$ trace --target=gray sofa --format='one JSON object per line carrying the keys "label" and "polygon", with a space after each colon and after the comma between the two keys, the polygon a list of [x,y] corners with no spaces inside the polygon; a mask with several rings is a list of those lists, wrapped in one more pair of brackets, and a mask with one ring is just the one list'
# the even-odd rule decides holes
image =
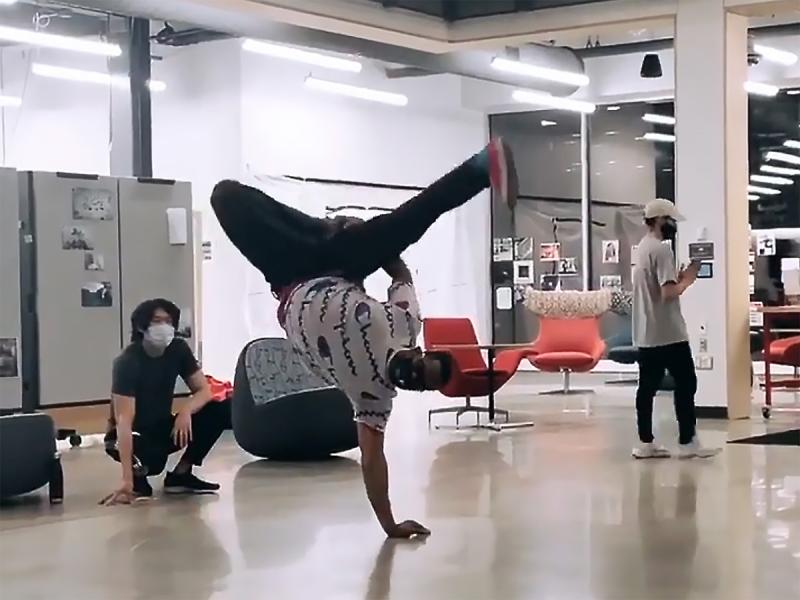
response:
{"label": "gray sofa", "polygon": [[9,415],[0,417],[0,498],[4,499],[32,492],[48,484],[50,502],[54,504],[62,503],[63,497],[63,476],[60,461],[56,451],[56,434],[52,417],[43,413]]}
{"label": "gray sofa", "polygon": [[235,439],[244,450],[259,457],[281,460],[314,460],[357,447],[357,433],[350,402],[341,390],[327,385],[308,371],[295,354],[285,339],[264,338],[252,341],[243,350],[237,363],[232,402],[232,422]]}

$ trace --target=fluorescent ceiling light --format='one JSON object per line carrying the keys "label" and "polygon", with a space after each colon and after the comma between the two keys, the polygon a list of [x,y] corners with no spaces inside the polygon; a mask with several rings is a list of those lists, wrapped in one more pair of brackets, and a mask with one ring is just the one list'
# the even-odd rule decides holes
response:
{"label": "fluorescent ceiling light", "polygon": [[491,62],[491,66],[495,69],[499,71],[545,80],[578,86],[585,86],[590,82],[589,77],[581,73],[563,71],[499,57],[495,57]]}
{"label": "fluorescent ceiling light", "polygon": [[[112,75],[107,73],[69,68],[58,66],[39,63],[33,63],[32,68],[32,73],[36,75],[50,78],[104,85],[113,85],[119,87],[125,87],[129,86],[129,77],[121,75]],[[166,88],[166,82],[155,80],[149,80],[147,85],[151,91],[155,92],[164,91]]]}
{"label": "fluorescent ceiling light", "polygon": [[400,94],[328,81],[319,79],[310,76],[305,79],[305,87],[319,91],[341,95],[398,106],[405,106],[409,103],[407,96]]}
{"label": "fluorescent ceiling light", "polygon": [[800,149],[800,141],[796,140],[785,140],[783,144],[784,147],[795,149]]}
{"label": "fluorescent ceiling light", "polygon": [[761,199],[759,198],[761,197],[755,194],[748,194],[747,196],[748,200],[753,201]]}
{"label": "fluorescent ceiling light", "polygon": [[245,50],[274,57],[337,70],[359,73],[362,69],[362,64],[357,61],[328,55],[292,47],[250,39],[246,39],[241,46]]}
{"label": "fluorescent ceiling light", "polygon": [[800,94],[800,89],[794,89],[786,91],[786,94],[791,96],[798,95]]}
{"label": "fluorescent ceiling light", "polygon": [[782,194],[780,190],[753,185],[748,185],[747,190],[750,193],[768,195],[777,195]]}
{"label": "fluorescent ceiling light", "polygon": [[618,134],[618,132],[616,131],[609,131],[605,132],[605,135],[612,136],[614,136]]}
{"label": "fluorescent ceiling light", "polygon": [[22,98],[12,96],[0,95],[0,107],[17,107],[21,106],[22,102]]}
{"label": "fluorescent ceiling light", "polygon": [[658,133],[654,132],[648,132],[644,134],[643,138],[647,140],[659,142],[669,142],[674,143],[676,139],[676,136],[671,134]]}
{"label": "fluorescent ceiling light", "polygon": [[753,48],[755,52],[759,54],[766,60],[787,66],[793,66],[798,60],[798,56],[791,52],[770,47],[758,44],[754,44]]}
{"label": "fluorescent ceiling light", "polygon": [[676,121],[675,117],[664,115],[651,113],[647,113],[643,115],[642,120],[651,123],[667,125],[675,125]]}
{"label": "fluorescent ceiling light", "polygon": [[557,122],[550,120],[541,120],[541,126],[544,127],[552,126],[557,125]]}
{"label": "fluorescent ceiling light", "polygon": [[512,98],[517,102],[559,109],[574,112],[579,112],[587,114],[593,113],[597,108],[593,103],[566,98],[553,96],[545,93],[525,90],[515,90],[512,94]]}
{"label": "fluorescent ceiling light", "polygon": [[794,182],[792,180],[784,177],[766,175],[752,174],[750,177],[751,181],[762,183],[778,185],[790,185]]}
{"label": "fluorescent ceiling light", "polygon": [[607,106],[606,109],[608,111],[617,111],[621,109],[621,107],[617,105],[610,105],[612,106]]}
{"label": "fluorescent ceiling light", "polygon": [[787,153],[775,151],[769,151],[766,155],[766,160],[768,161],[775,160],[792,164],[796,165],[800,165],[800,156],[792,155]]}
{"label": "fluorescent ceiling light", "polygon": [[744,85],[744,89],[749,93],[755,95],[767,97],[773,97],[777,95],[779,91],[778,87],[773,85],[759,82],[747,81]]}
{"label": "fluorescent ceiling light", "polygon": [[795,176],[800,175],[800,169],[789,168],[785,167],[780,167],[769,165],[761,165],[760,170],[767,173],[771,173],[779,175],[791,176]]}
{"label": "fluorescent ceiling light", "polygon": [[0,26],[0,39],[5,41],[78,52],[111,57],[120,56],[122,51],[119,45],[94,40],[51,34],[4,26]]}

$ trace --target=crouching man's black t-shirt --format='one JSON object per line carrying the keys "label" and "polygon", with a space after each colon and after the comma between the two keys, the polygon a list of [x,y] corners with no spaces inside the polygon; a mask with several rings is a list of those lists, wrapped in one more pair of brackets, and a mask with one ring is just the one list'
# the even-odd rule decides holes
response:
{"label": "crouching man's black t-shirt", "polygon": [[[179,375],[186,381],[200,369],[199,365],[186,341],[180,338],[175,338],[160,357],[151,357],[145,351],[141,342],[130,344],[113,362],[112,394],[135,398],[135,413],[133,431],[144,432],[170,419],[175,386]],[[116,427],[112,403],[109,431]]]}

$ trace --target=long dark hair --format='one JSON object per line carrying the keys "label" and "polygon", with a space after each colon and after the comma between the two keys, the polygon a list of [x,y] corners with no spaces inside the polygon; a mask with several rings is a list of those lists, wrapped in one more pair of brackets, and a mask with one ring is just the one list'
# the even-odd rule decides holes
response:
{"label": "long dark hair", "polygon": [[135,308],[131,315],[131,342],[137,342],[143,340],[144,332],[149,326],[157,309],[162,309],[169,315],[173,326],[177,329],[180,319],[180,310],[175,304],[168,300],[161,298],[157,298],[144,301]]}

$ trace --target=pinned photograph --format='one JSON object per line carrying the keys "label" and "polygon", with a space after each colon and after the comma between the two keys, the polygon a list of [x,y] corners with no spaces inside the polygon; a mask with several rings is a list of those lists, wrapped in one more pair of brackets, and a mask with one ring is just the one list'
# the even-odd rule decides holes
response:
{"label": "pinned photograph", "polygon": [[72,189],[72,205],[73,219],[78,220],[87,220],[106,221],[113,220],[114,216],[112,204],[112,194],[111,190],[77,187]]}
{"label": "pinned photograph", "polygon": [[102,254],[94,252],[86,252],[84,255],[84,267],[86,271],[91,271],[96,272],[105,270],[104,263],[104,257]]}
{"label": "pinned photograph", "polygon": [[62,229],[62,248],[65,250],[94,250],[94,242],[88,231],[84,228],[79,226],[67,226]]}
{"label": "pinned photograph", "polygon": [[514,258],[514,247],[513,238],[509,237],[503,238],[493,238],[493,259],[495,262],[508,261],[512,261]]}
{"label": "pinned photograph", "polygon": [[0,378],[9,378],[18,377],[19,373],[18,366],[18,350],[16,338],[0,338]]}
{"label": "pinned photograph", "polygon": [[103,307],[111,307],[113,303],[112,290],[112,286],[110,282],[89,282],[83,284],[81,288],[81,303],[82,307],[90,308]]}
{"label": "pinned photograph", "polygon": [[560,243],[541,243],[540,246],[539,259],[543,262],[555,262],[560,260]]}
{"label": "pinned photograph", "polygon": [[528,286],[524,285],[514,285],[514,303],[521,303],[525,300],[525,296]]}
{"label": "pinned photograph", "polygon": [[600,278],[600,285],[601,289],[618,289],[622,288],[622,277],[619,275],[601,275]]}
{"label": "pinned photograph", "polygon": [[759,256],[772,256],[776,254],[776,239],[774,234],[768,232],[766,233],[759,233],[757,239],[756,254]]}
{"label": "pinned photograph", "polygon": [[191,308],[180,308],[180,316],[178,328],[176,330],[176,336],[184,338],[191,338],[193,334],[192,322],[193,320],[193,313]]}
{"label": "pinned photograph", "polygon": [[535,280],[534,275],[534,260],[518,260],[514,262],[514,268],[513,283],[516,285],[526,285],[533,284]]}
{"label": "pinned photograph", "polygon": [[540,276],[540,289],[543,291],[554,291],[558,289],[560,280],[558,275],[550,274],[544,274]]}
{"label": "pinned photograph", "polygon": [[522,237],[520,238],[516,238],[514,242],[514,256],[516,260],[529,260],[534,258],[534,241],[532,237]]}
{"label": "pinned photograph", "polygon": [[619,240],[604,240],[602,243],[602,261],[604,264],[615,263],[619,263]]}
{"label": "pinned photograph", "polygon": [[513,307],[513,288],[504,286],[502,287],[497,287],[495,291],[495,296],[496,308],[499,310],[511,310]]}
{"label": "pinned photograph", "polygon": [[749,290],[749,294],[752,295],[755,293],[755,276],[751,274],[749,276],[748,274]]}
{"label": "pinned photograph", "polygon": [[578,271],[575,257],[568,257],[560,260],[558,274],[563,276],[566,275],[566,276],[577,275]]}
{"label": "pinned photograph", "polygon": [[631,246],[631,266],[635,266],[636,264],[637,257],[638,251],[638,245],[635,245]]}

